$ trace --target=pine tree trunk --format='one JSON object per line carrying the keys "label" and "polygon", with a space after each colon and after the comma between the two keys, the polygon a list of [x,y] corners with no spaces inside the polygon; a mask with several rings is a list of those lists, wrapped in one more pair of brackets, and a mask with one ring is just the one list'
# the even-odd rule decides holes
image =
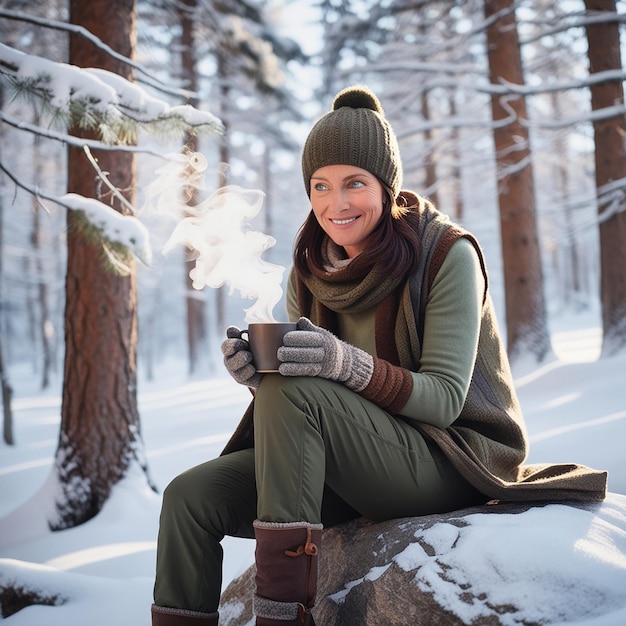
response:
{"label": "pine tree trunk", "polygon": [[[547,326],[547,316],[544,297],[541,258],[535,214],[535,198],[528,131],[524,123],[527,119],[525,99],[521,96],[494,94],[491,99],[494,128],[493,133],[498,174],[498,192],[506,306],[507,349],[511,362],[529,355],[540,363],[550,351],[550,341]],[[484,7],[486,21],[490,21],[487,31],[487,45],[491,84],[500,87],[503,81],[522,86],[524,82],[513,0],[486,0]]]}
{"label": "pine tree trunk", "polygon": [[[98,513],[109,496],[112,488],[125,474],[131,461],[141,454],[140,428],[136,393],[137,291],[134,265],[128,276],[120,276],[105,268],[102,257],[102,246],[86,240],[77,225],[76,213],[69,211],[68,216],[68,250],[66,288],[65,339],[66,346],[63,391],[61,433],[55,461],[60,485],[56,505],[56,519],[48,520],[52,529],[60,529],[75,526],[90,519]],[[132,58],[135,44],[135,0],[97,0],[87,3],[80,0],[70,2],[70,22],[85,27],[121,54]],[[68,148],[68,191],[110,202],[106,187],[100,185],[94,172],[82,151],[76,148]],[[135,164],[133,155],[121,152],[93,151],[103,172],[108,172],[110,181],[133,202],[135,192]],[[130,79],[131,73],[127,65],[113,59],[81,37],[72,34],[70,38],[70,63],[80,66],[105,68]]]}
{"label": "pine tree trunk", "polygon": [[[626,196],[623,183],[617,182],[626,177],[626,150],[624,144],[626,136],[626,121],[621,110],[611,118],[594,120],[595,156],[595,173],[598,201],[600,248],[601,294],[603,332],[602,356],[607,357],[626,351]],[[619,21],[586,26],[590,74],[622,69],[620,46]],[[623,108],[624,94],[621,80],[616,78],[591,85],[591,104],[594,111],[615,107]],[[585,0],[587,12],[616,13],[615,0]]]}
{"label": "pine tree trunk", "polygon": [[0,332],[0,381],[2,398],[3,416],[3,440],[8,445],[15,445],[13,430],[12,407],[11,401],[12,399],[12,389],[9,383],[8,373],[5,367],[3,352],[2,337]]}

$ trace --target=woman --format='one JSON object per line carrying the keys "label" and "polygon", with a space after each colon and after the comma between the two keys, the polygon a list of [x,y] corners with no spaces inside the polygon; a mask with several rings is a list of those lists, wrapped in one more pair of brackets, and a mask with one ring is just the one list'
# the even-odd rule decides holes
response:
{"label": "woman", "polygon": [[280,375],[256,373],[247,341],[231,326],[222,347],[225,365],[236,381],[254,390],[254,400],[222,455],[175,478],[164,494],[158,547],[153,625],[218,624],[222,556],[220,541],[225,535],[256,538],[255,622],[260,626],[308,624],[315,597],[322,528],[363,516],[375,521],[454,510],[492,500],[603,499],[607,474],[578,466],[522,466],[528,450],[525,427],[491,303],[483,254],[474,237],[439,213],[429,201],[401,189],[402,169],[396,138],[375,95],[365,87],[351,87],[337,94],[331,110],[314,125],[304,146],[301,166],[312,209],[297,237],[287,292],[287,310],[298,329],[287,334],[279,351]]}

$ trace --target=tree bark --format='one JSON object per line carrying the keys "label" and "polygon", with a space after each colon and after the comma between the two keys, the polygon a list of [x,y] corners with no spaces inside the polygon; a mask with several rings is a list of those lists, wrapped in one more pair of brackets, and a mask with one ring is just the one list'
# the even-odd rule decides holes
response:
{"label": "tree bark", "polygon": [[3,414],[3,440],[8,445],[15,445],[13,429],[12,408],[12,388],[9,382],[7,369],[4,362],[2,338],[2,333],[0,333],[0,381],[2,398]]}
{"label": "tree bark", "polygon": [[[527,119],[525,99],[521,96],[494,94],[491,99],[494,128],[493,133],[498,174],[498,193],[506,307],[507,349],[511,363],[529,355],[540,363],[550,351],[550,341],[547,326],[547,316],[543,290],[543,278],[535,212],[535,199],[528,130],[524,123]],[[490,81],[493,85],[501,85],[503,81],[520,85],[524,83],[516,20],[513,0],[486,0],[484,7],[485,17],[489,23],[487,31],[487,41]]]}
{"label": "tree bark", "polygon": [[[626,176],[626,150],[624,144],[626,137],[626,124],[624,115],[621,111],[608,119],[594,120],[595,158],[595,175],[598,199],[600,254],[602,322],[603,326],[602,357],[608,357],[626,351],[626,192],[623,180]],[[621,69],[619,22],[614,22],[586,26],[590,74]],[[622,105],[625,101],[621,79],[614,79],[591,85],[591,107],[595,111]],[[587,12],[616,13],[615,0],[585,0]]]}
{"label": "tree bark", "polygon": [[[104,267],[101,244],[87,240],[79,228],[76,212],[68,211],[68,234],[65,325],[65,355],[61,431],[55,462],[59,483],[56,505],[56,518],[48,521],[54,530],[75,526],[90,519],[98,513],[109,496],[112,488],[125,474],[134,457],[147,469],[141,458],[140,424],[137,406],[136,350],[137,342],[137,290],[134,263],[128,276],[119,276]],[[70,0],[70,21],[87,29],[123,55],[132,58],[134,52],[136,17],[134,0],[97,0],[87,3],[80,0]],[[68,148],[68,191],[99,199],[115,206],[80,149]],[[133,203],[135,191],[135,160],[132,154],[95,150],[93,154],[110,180]],[[103,68],[130,79],[133,75],[128,66],[112,58],[82,38],[72,34],[70,38],[70,63],[78,66]],[[75,134],[94,135],[74,129]]]}

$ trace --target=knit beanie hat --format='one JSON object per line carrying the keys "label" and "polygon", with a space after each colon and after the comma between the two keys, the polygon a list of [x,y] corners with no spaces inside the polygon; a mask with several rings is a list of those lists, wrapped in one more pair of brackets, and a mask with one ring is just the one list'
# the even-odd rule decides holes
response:
{"label": "knit beanie hat", "polygon": [[313,127],[305,143],[302,156],[302,170],[307,193],[310,197],[310,178],[317,169],[329,165],[350,165],[362,168],[375,175],[392,190],[393,200],[398,196],[402,183],[402,165],[396,136],[384,115],[384,111],[376,95],[365,86],[353,86],[340,91],[334,99],[331,111],[320,118]]}

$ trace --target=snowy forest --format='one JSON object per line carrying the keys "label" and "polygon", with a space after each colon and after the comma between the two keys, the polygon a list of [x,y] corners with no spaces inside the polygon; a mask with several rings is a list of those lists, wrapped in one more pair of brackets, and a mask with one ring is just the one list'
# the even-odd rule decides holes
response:
{"label": "snowy forest", "polygon": [[[53,531],[74,527],[96,516],[130,467],[139,466],[152,486],[142,441],[137,398],[139,380],[156,380],[173,360],[194,380],[204,380],[222,367],[219,346],[227,326],[249,322],[249,312],[290,265],[293,238],[310,208],[302,181],[299,152],[310,125],[329,108],[334,94],[349,84],[367,84],[377,93],[401,144],[405,188],[417,191],[477,236],[486,253],[492,290],[513,368],[522,373],[551,357],[550,320],[563,312],[599,311],[602,359],[626,352],[626,110],[624,106],[622,51],[626,4],[612,0],[491,0],[462,2],[431,0],[271,0],[68,0],[4,0],[0,6],[0,367],[3,407],[3,446],[15,446],[12,400],[15,369],[26,367],[41,390],[55,389],[62,398],[60,431],[54,465],[58,486],[48,525]],[[263,315],[285,318],[279,292]],[[223,210],[227,215],[219,224],[207,217]]]}

